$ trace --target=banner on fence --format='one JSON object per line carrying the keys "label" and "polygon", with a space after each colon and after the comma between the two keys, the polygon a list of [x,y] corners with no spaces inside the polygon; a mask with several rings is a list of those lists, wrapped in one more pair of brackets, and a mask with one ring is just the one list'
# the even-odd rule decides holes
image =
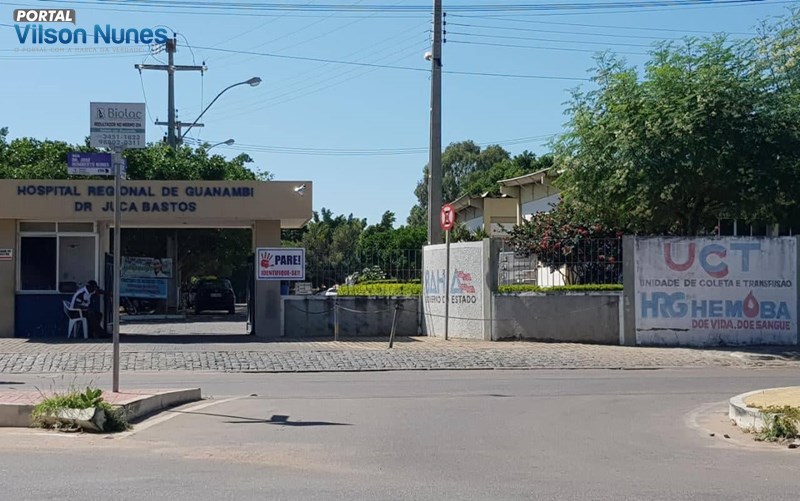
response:
{"label": "banner on fence", "polygon": [[635,319],[637,344],[671,345],[774,344],[795,344],[797,337],[796,239],[792,238],[644,238],[635,240]]}
{"label": "banner on fence", "polygon": [[120,296],[126,297],[156,299],[164,299],[168,297],[167,285],[167,281],[159,278],[126,278],[120,280]]}
{"label": "banner on fence", "polygon": [[120,270],[121,278],[173,278],[173,260],[169,258],[133,257],[123,256]]}

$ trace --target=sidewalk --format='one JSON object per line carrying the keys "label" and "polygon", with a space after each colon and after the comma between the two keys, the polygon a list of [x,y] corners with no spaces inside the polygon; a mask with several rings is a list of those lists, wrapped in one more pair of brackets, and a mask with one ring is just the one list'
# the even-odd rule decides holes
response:
{"label": "sidewalk", "polygon": [[[278,340],[266,342],[243,336],[218,336],[205,340],[201,338],[166,338],[157,343],[152,336],[123,336],[121,344],[121,371],[150,371],[173,370],[235,372],[288,372],[469,369],[624,369],[725,366],[738,367],[800,367],[800,353],[796,348],[739,350],[629,347],[581,344],[452,340],[423,337],[403,337],[396,340],[394,349],[389,350],[387,338],[349,338],[336,342],[329,339]],[[107,341],[0,339],[0,373],[90,373],[111,371],[113,346]]]}

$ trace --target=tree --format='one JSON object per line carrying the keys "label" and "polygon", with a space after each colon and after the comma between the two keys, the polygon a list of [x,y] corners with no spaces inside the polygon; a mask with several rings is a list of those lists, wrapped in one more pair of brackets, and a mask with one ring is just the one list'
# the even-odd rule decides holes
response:
{"label": "tree", "polygon": [[508,238],[516,254],[521,257],[535,256],[538,262],[549,268],[551,272],[561,272],[567,284],[594,284],[617,283],[621,282],[622,264],[622,232],[606,226],[597,219],[585,219],[570,202],[560,202],[549,212],[540,212],[533,215],[531,219],[513,227]]}
{"label": "tree", "polygon": [[[253,161],[247,154],[241,154],[230,160],[218,155],[210,156],[204,147],[194,149],[185,145],[175,150],[162,143],[154,143],[143,149],[127,150],[124,155],[128,163],[128,179],[142,180],[270,180],[271,174],[265,171],[256,173],[247,166]],[[197,275],[239,276],[247,269],[252,252],[250,231],[238,229],[198,229],[181,231],[178,235],[178,258],[182,275],[185,279]],[[8,129],[3,127],[0,131],[0,179],[70,179],[67,169],[67,153],[97,151],[87,145],[73,145],[60,141],[20,138],[7,142]],[[175,234],[175,230],[137,229],[123,231],[123,252],[129,255],[166,256],[166,233]],[[242,297],[245,279],[240,283],[234,283],[238,295]],[[86,179],[77,175],[74,179]]]}
{"label": "tree", "polygon": [[797,67],[798,17],[796,13],[779,24],[764,27],[758,38],[735,44],[723,37],[665,43],[653,52],[640,79],[635,68],[610,55],[598,58],[594,79],[598,89],[574,92],[568,111],[570,130],[555,143],[556,167],[561,173],[558,183],[566,200],[572,201],[577,209],[596,216],[608,225],[633,232],[691,235],[712,233],[719,218],[778,223],[797,213],[798,168],[800,160],[800,81]]}
{"label": "tree", "polygon": [[[545,156],[538,158],[533,154],[526,151],[512,158],[509,153],[499,145],[492,145],[483,149],[471,140],[448,144],[442,155],[442,168],[443,178],[442,185],[444,202],[451,202],[467,194],[473,195],[488,192],[494,194],[499,194],[498,180],[516,177],[552,166],[552,158]],[[428,166],[424,166],[422,179],[418,182],[415,192],[418,202],[411,210],[407,220],[408,225],[427,227],[428,186]]]}

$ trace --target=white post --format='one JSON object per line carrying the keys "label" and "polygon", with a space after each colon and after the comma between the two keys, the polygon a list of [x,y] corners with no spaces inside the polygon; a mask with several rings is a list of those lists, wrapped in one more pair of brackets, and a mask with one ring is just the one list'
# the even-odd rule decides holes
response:
{"label": "white post", "polygon": [[450,231],[449,228],[446,232],[446,290],[445,313],[444,339],[448,341],[449,327],[449,311],[450,289]]}
{"label": "white post", "polygon": [[120,351],[119,342],[120,315],[119,313],[120,303],[120,278],[121,256],[121,224],[120,195],[122,156],[120,149],[115,149],[113,156],[114,186],[114,259],[113,269],[114,273],[113,282],[113,309],[112,313],[113,323],[113,392],[118,394],[119,388]]}

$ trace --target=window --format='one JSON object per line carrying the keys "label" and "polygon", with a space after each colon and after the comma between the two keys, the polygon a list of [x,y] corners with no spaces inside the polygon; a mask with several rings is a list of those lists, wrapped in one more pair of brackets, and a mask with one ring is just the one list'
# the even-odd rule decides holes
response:
{"label": "window", "polygon": [[57,292],[67,293],[73,292],[90,280],[97,279],[97,237],[94,231],[94,223],[61,223],[21,222],[19,226],[19,275],[18,286],[20,291]]}
{"label": "window", "polygon": [[20,289],[25,290],[50,291],[55,289],[55,284],[57,273],[56,244],[57,246],[57,237],[40,237],[22,237],[20,248]]}

